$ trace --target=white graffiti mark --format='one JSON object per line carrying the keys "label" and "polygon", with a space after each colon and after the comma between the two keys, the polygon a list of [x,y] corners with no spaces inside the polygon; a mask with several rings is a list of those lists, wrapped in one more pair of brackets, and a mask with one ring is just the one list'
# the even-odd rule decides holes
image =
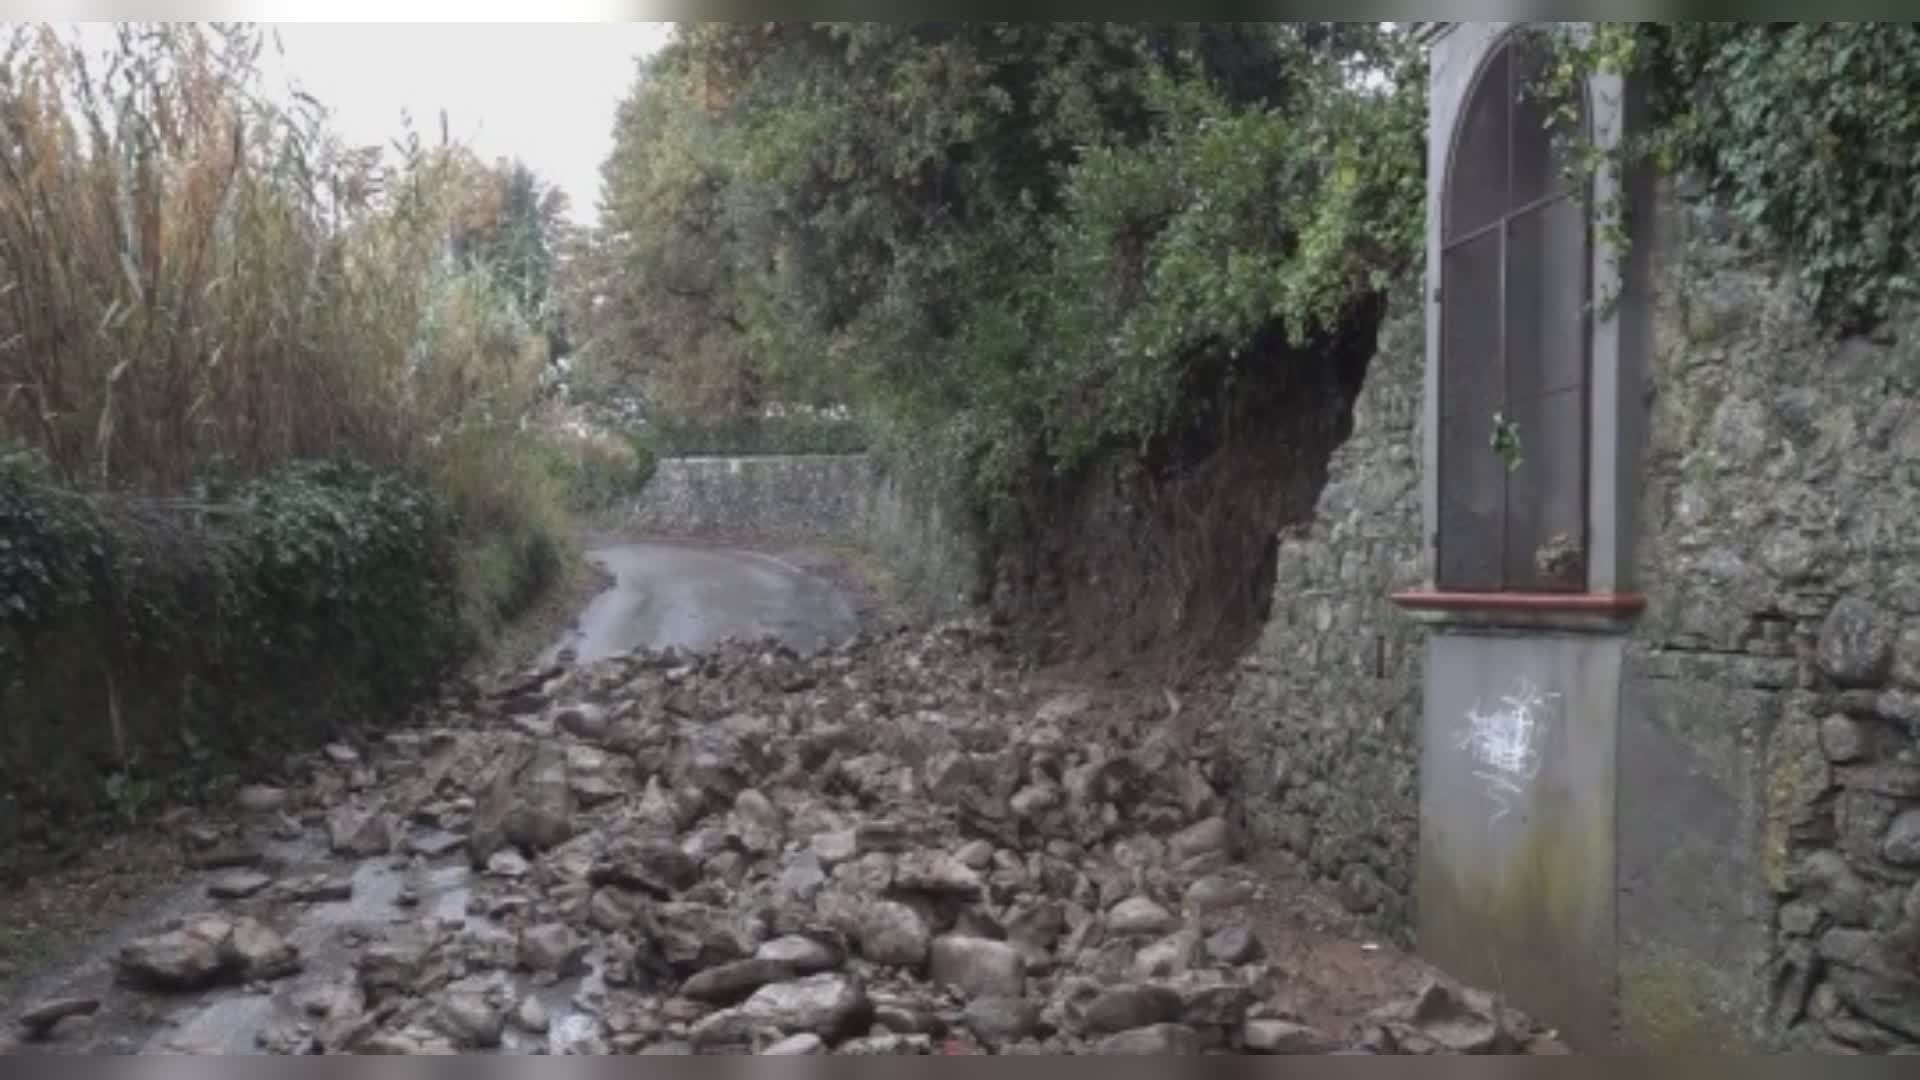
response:
{"label": "white graffiti mark", "polygon": [[1459,745],[1469,751],[1478,767],[1473,774],[1487,785],[1487,793],[1497,807],[1489,821],[1498,821],[1510,811],[1512,798],[1523,793],[1526,785],[1536,777],[1541,766],[1541,752],[1550,716],[1549,703],[1559,700],[1559,694],[1543,694],[1531,681],[1522,678],[1512,693],[1502,698],[1499,707],[1488,712],[1478,700],[1466,715],[1468,725]]}

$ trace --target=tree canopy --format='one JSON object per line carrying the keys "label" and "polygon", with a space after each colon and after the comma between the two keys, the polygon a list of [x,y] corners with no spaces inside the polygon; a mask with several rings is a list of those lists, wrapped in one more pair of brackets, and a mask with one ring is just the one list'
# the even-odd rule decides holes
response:
{"label": "tree canopy", "polygon": [[1189,406],[1200,371],[1216,382],[1244,365],[1312,362],[1314,347],[1360,314],[1418,250],[1425,79],[1413,44],[1385,23],[688,23],[642,69],[620,113],[614,152],[604,169],[603,219],[578,309],[590,367],[642,382],[665,409],[747,415],[773,400],[849,401],[878,421],[898,451],[954,472],[984,504],[1004,504],[1038,471],[1070,470],[1100,447],[1149,445]]}

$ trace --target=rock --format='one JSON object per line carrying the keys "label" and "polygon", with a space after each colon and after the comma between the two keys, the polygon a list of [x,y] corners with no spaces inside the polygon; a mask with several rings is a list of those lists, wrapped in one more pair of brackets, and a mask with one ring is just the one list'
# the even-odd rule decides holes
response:
{"label": "rock", "polygon": [[1920,866],[1920,809],[1909,809],[1900,813],[1893,821],[1882,844],[1881,854],[1888,862],[1901,866]]}
{"label": "rock", "polygon": [[182,836],[190,848],[197,852],[204,852],[214,848],[221,842],[225,834],[217,827],[203,823],[185,826],[182,831]]}
{"label": "rock", "polygon": [[586,944],[567,924],[554,922],[530,927],[521,933],[517,957],[521,966],[536,973],[550,973],[564,977],[579,973],[584,967]]}
{"label": "rock", "polygon": [[506,1013],[485,994],[477,991],[455,991],[449,993],[441,1000],[435,1014],[436,1021],[443,1032],[453,1039],[456,1045],[464,1049],[491,1049],[499,1046],[502,1040],[506,1019]]}
{"label": "rock", "polygon": [[1213,979],[1187,983],[1179,987],[1181,1005],[1181,1020],[1197,1028],[1240,1028],[1254,1003],[1253,991],[1241,983]]}
{"label": "rock", "polygon": [[567,1014],[549,1026],[547,1051],[550,1056],[608,1056],[611,1049],[600,1021],[593,1016],[575,1012]]}
{"label": "rock", "polygon": [[827,1052],[824,1042],[819,1036],[810,1032],[804,1032],[779,1040],[761,1051],[761,1056],[796,1056],[821,1055]]}
{"label": "rock", "polygon": [[1817,641],[1815,656],[1820,669],[1840,687],[1871,687],[1882,681],[1889,672],[1896,629],[1893,620],[1869,601],[1859,596],[1846,596],[1837,602],[1822,625]]}
{"label": "rock", "polygon": [[1500,1012],[1490,995],[1480,991],[1464,990],[1440,979],[1430,979],[1412,1001],[1382,1010],[1377,1016],[1389,1022],[1399,1022],[1450,1053],[1479,1055],[1511,1053],[1518,1042],[1505,1026]]}
{"label": "rock", "polygon": [[809,843],[809,850],[826,869],[850,861],[861,855],[856,829],[842,829],[814,834]]}
{"label": "rock", "polygon": [[1828,760],[1836,764],[1845,764],[1858,761],[1868,755],[1870,740],[1861,723],[1843,714],[1833,714],[1820,721],[1819,743]]}
{"label": "rock", "polygon": [[1253,962],[1261,958],[1264,951],[1259,939],[1245,926],[1229,926],[1216,931],[1206,939],[1205,948],[1208,955],[1216,962],[1227,965],[1238,965]]}
{"label": "rock", "polygon": [[574,799],[567,772],[565,757],[553,746],[543,746],[517,781],[503,819],[502,830],[507,842],[525,853],[544,852],[571,838],[573,829]]}
{"label": "rock", "polygon": [[1198,1056],[1202,1048],[1198,1033],[1184,1025],[1164,1023],[1117,1033],[1103,1038],[1094,1047],[1094,1054],[1112,1056]]}
{"label": "rock", "polygon": [[1183,906],[1191,913],[1202,915],[1232,908],[1251,901],[1254,896],[1254,889],[1251,883],[1221,874],[1214,874],[1195,880],[1186,890],[1183,897]]}
{"label": "rock", "polygon": [[179,928],[136,940],[123,947],[116,962],[121,980],[137,987],[165,992],[193,991],[213,986],[229,973],[229,962],[223,950],[233,933],[233,923],[217,917],[202,917],[189,920]]}
{"label": "rock", "polygon": [[101,1003],[98,998],[78,997],[68,997],[49,1000],[33,1006],[20,1015],[18,1023],[23,1036],[30,1041],[40,1041],[46,1039],[60,1023],[72,1018],[93,1016],[99,1010]]}
{"label": "rock", "polygon": [[980,896],[983,886],[979,873],[958,859],[944,853],[916,852],[901,858],[896,868],[894,879],[895,887],[906,892],[971,899]]}
{"label": "rock", "polygon": [[671,841],[655,838],[621,839],[609,845],[595,858],[588,880],[596,886],[611,885],[664,900],[670,899],[692,888],[701,879],[701,866],[698,860]]}
{"label": "rock", "polygon": [[605,887],[594,890],[588,902],[588,921],[591,926],[605,933],[614,933],[630,927],[639,916],[644,900],[636,894],[614,887]]}
{"label": "rock", "polygon": [[429,829],[413,833],[407,840],[405,846],[407,850],[428,859],[438,859],[462,848],[466,843],[466,838],[458,834],[439,829]]}
{"label": "rock", "polygon": [[354,885],[350,878],[321,874],[281,884],[281,890],[291,901],[299,903],[325,903],[344,902],[351,899],[354,893]]}
{"label": "rock", "polygon": [[799,935],[788,935],[765,942],[759,946],[755,954],[758,959],[775,962],[788,966],[798,975],[808,975],[837,968],[843,962],[840,953],[831,946],[811,938]]}
{"label": "rock", "polygon": [[392,927],[378,940],[363,948],[354,960],[359,982],[370,998],[377,1000],[384,994],[413,992],[428,963],[443,943],[444,934],[436,924],[423,922]]}
{"label": "rock", "polygon": [[759,1034],[769,1032],[785,1035],[811,1033],[827,1040],[837,1040],[863,1027],[871,1016],[872,1006],[860,981],[844,974],[827,973],[761,987],[740,1006],[711,1014],[694,1023],[688,1035],[696,1046],[746,1044]]}
{"label": "rock", "polygon": [[338,807],[329,813],[327,820],[329,840],[332,850],[339,855],[362,857],[386,854],[393,849],[394,822],[382,806],[353,803]]}
{"label": "rock", "polygon": [[1162,906],[1145,897],[1132,897],[1115,905],[1107,914],[1107,925],[1112,932],[1125,936],[1159,936],[1173,929],[1177,922],[1176,918]]}
{"label": "rock", "polygon": [[697,973],[688,979],[680,988],[680,994],[688,999],[722,1005],[731,1005],[749,996],[766,985],[793,980],[798,973],[790,964],[778,960],[755,957],[716,966]]}
{"label": "rock", "polygon": [[1169,853],[1175,861],[1182,862],[1205,855],[1227,853],[1230,847],[1231,833],[1228,823],[1223,818],[1213,817],[1199,822],[1175,834],[1169,841]]}
{"label": "rock", "polygon": [[472,827],[468,837],[468,853],[475,866],[486,866],[490,857],[508,845],[525,854],[536,854],[558,846],[572,836],[575,801],[569,781],[565,751],[559,745],[545,741],[529,745],[524,743],[508,748],[478,780]]}
{"label": "rock", "polygon": [[861,954],[868,960],[877,964],[916,968],[926,960],[931,940],[930,931],[919,913],[907,905],[893,901],[879,901],[868,906],[862,918],[859,937]]}
{"label": "rock", "polygon": [[1085,1009],[1081,1021],[1089,1032],[1095,1034],[1110,1034],[1178,1020],[1184,1011],[1181,994],[1166,986],[1146,983],[1116,986],[1102,992]]}
{"label": "rock", "polygon": [[273,883],[273,878],[266,874],[252,870],[240,869],[223,873],[208,884],[208,893],[212,898],[222,900],[237,900],[249,898],[263,891]]}
{"label": "rock", "polygon": [[341,742],[328,743],[322,751],[332,764],[341,767],[350,767],[358,764],[362,761],[360,753],[349,745]]}
{"label": "rock", "polygon": [[1313,1055],[1328,1054],[1342,1048],[1342,1043],[1317,1029],[1298,1023],[1277,1019],[1249,1019],[1241,1031],[1241,1046],[1250,1053],[1277,1055]]}
{"label": "rock", "polygon": [[303,966],[297,949],[269,927],[251,918],[242,918],[234,921],[230,933],[223,943],[223,958],[229,968],[245,981],[272,980],[297,973]]}
{"label": "rock", "polygon": [[256,784],[242,787],[238,793],[236,801],[243,811],[254,814],[265,814],[278,813],[288,805],[289,797],[285,789],[277,787]]}
{"label": "rock", "polygon": [[521,1030],[533,1034],[547,1034],[551,1023],[550,1015],[546,1007],[535,994],[527,994],[521,998],[512,1015],[512,1023]]}
{"label": "rock", "polygon": [[508,849],[496,851],[487,858],[485,864],[485,872],[491,876],[511,880],[516,880],[524,877],[531,872],[531,864],[519,852]]}
{"label": "rock", "polygon": [[785,902],[800,905],[811,904],[829,880],[822,862],[810,851],[802,851],[790,857],[780,874],[776,884],[776,892]]}
{"label": "rock", "polygon": [[894,1056],[927,1055],[932,1053],[932,1040],[924,1035],[879,1034],[850,1040],[842,1045],[838,1052],[843,1055],[854,1056]]}
{"label": "rock", "polygon": [[976,998],[968,1004],[964,1012],[964,1022],[974,1035],[990,1047],[996,1048],[1027,1038],[1039,1028],[1040,1010],[1037,1004],[1022,998],[998,996]]}
{"label": "rock", "polygon": [[606,711],[603,707],[589,703],[579,703],[562,707],[554,716],[555,726],[562,731],[588,741],[598,741],[606,736],[610,728],[610,722]]}
{"label": "rock", "polygon": [[[1183,974],[1203,962],[1202,942],[1197,930],[1187,929],[1175,933],[1138,951],[1131,959],[1131,970],[1136,977],[1147,980],[1169,978]],[[1122,940],[1108,943],[1113,946],[1126,947],[1127,943]]]}
{"label": "rock", "polygon": [[1025,962],[1018,950],[1007,943],[973,936],[948,935],[933,940],[930,951],[930,977],[933,982],[955,988],[970,998],[997,996],[1021,997],[1025,990]]}

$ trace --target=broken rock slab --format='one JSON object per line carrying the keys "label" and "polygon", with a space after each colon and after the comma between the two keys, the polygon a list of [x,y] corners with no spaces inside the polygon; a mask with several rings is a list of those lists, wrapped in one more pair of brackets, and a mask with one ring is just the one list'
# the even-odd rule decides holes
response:
{"label": "broken rock slab", "polygon": [[854,975],[826,973],[792,981],[768,985],[755,992],[743,1005],[708,1015],[695,1023],[689,1034],[695,1046],[747,1045],[757,1038],[812,1034],[831,1043],[866,1027],[874,1009],[861,982]]}
{"label": "broken rock slab", "polygon": [[177,927],[127,944],[116,961],[120,979],[131,986],[164,992],[184,992],[205,989],[221,983],[280,978],[300,970],[299,952],[271,929],[251,918],[229,920],[219,916],[197,916],[182,921]]}

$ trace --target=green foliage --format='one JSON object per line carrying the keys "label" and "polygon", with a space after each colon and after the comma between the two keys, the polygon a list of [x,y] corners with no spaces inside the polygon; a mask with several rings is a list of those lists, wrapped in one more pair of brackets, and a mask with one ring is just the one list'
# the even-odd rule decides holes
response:
{"label": "green foliage", "polygon": [[245,488],[237,504],[246,523],[239,547],[239,578],[246,583],[243,631],[265,655],[284,659],[328,653],[336,662],[363,673],[374,692],[397,699],[433,675],[454,651],[445,599],[453,583],[431,502],[417,487],[357,466],[296,462]]}
{"label": "green foliage", "polygon": [[1920,192],[1911,179],[1920,173],[1920,26],[1908,23],[1698,23],[1600,24],[1598,32],[1563,42],[1560,79],[1595,71],[1622,71],[1645,78],[1650,102],[1648,128],[1623,149],[1623,160],[1641,160],[1697,179],[1753,251],[1786,259],[1820,317],[1844,333],[1870,329],[1914,297],[1920,276]]}
{"label": "green foliage", "polygon": [[101,557],[100,538],[79,502],[48,495],[46,464],[36,454],[0,445],[0,666],[17,655],[22,637],[88,600],[88,582],[91,563]]}
{"label": "green foliage", "polygon": [[[356,465],[299,461],[241,486],[221,505],[76,495],[51,487],[16,456],[0,468],[0,577],[9,599],[0,617],[0,778],[13,806],[84,808],[96,797],[130,817],[158,798],[170,764],[204,765],[212,754],[239,755],[258,742],[387,716],[421,698],[471,644],[473,629],[463,618],[464,592],[485,587],[456,566],[447,511],[418,485]],[[0,843],[14,838],[11,828],[0,824]]]}
{"label": "green foliage", "polygon": [[[687,23],[636,84],[605,171],[608,226],[599,248],[608,314],[599,329],[600,353],[638,359],[635,377],[670,411],[746,417],[762,400],[790,394],[851,402],[894,456],[952,476],[977,505],[1011,511],[1038,478],[1074,469],[1100,448],[1131,447],[1144,454],[1243,369],[1309,362],[1413,259],[1421,232],[1424,92],[1422,57],[1405,37],[1381,24]],[[689,384],[726,386],[728,393],[662,393]]]}

